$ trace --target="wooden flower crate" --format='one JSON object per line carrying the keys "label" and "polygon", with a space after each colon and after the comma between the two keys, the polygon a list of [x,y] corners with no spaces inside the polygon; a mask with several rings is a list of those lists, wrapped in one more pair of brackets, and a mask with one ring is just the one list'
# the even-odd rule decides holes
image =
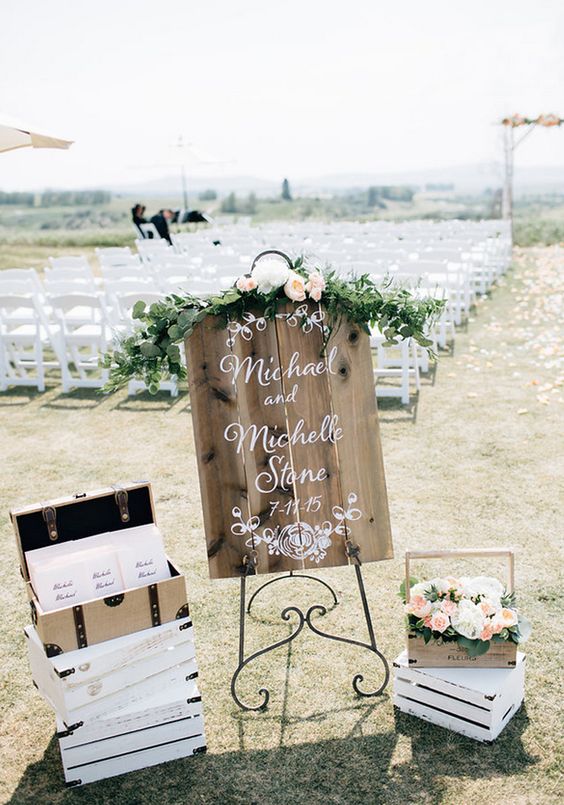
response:
{"label": "wooden flower crate", "polygon": [[[426,644],[421,636],[407,635],[408,664],[415,668],[516,668],[517,645],[511,641],[491,641],[489,651],[478,657],[470,657],[466,651],[455,642],[437,643],[433,640]],[[411,561],[415,559],[457,558],[468,557],[483,557],[487,558],[500,557],[507,559],[508,573],[507,590],[511,593],[514,589],[514,550],[510,548],[489,549],[461,549],[426,551],[405,551],[405,578],[406,602],[410,601],[410,571]]]}

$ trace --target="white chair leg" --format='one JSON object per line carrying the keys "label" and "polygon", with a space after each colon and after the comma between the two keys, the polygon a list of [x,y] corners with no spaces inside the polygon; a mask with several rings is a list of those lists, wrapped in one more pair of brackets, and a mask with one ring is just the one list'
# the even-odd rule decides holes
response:
{"label": "white chair leg", "polygon": [[417,347],[416,342],[412,339],[410,339],[410,345],[413,358],[414,375],[415,379],[416,388],[419,392],[420,388],[420,380],[419,361],[417,351]]}
{"label": "white chair leg", "polygon": [[44,370],[43,361],[43,351],[41,342],[39,338],[37,338],[35,344],[35,350],[34,348],[36,366],[37,382],[37,388],[39,392],[44,392],[45,390]]}

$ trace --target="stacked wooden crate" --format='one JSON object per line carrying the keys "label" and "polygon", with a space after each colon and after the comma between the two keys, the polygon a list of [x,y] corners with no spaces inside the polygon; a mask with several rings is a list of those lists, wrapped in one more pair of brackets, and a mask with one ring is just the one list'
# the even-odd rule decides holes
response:
{"label": "stacked wooden crate", "polygon": [[[112,489],[12,512],[22,559],[22,571],[30,600],[33,624],[25,628],[29,659],[34,685],[55,712],[56,727],[66,783],[72,787],[202,752],[206,749],[202,704],[197,684],[198,675],[192,622],[189,615],[184,578],[169,561],[170,578],[115,595],[48,612],[42,610],[28,577],[26,551],[44,545],[47,539],[79,539],[107,528],[132,528],[154,523],[154,508],[149,484],[136,484],[120,489],[120,495]],[[89,501],[82,516],[80,508]]]}
{"label": "stacked wooden crate", "polygon": [[518,651],[515,668],[493,668],[489,669],[429,667],[415,668],[409,664],[407,650],[394,660],[394,706],[402,711],[482,742],[490,742],[495,740],[522,704],[524,693],[525,655]]}

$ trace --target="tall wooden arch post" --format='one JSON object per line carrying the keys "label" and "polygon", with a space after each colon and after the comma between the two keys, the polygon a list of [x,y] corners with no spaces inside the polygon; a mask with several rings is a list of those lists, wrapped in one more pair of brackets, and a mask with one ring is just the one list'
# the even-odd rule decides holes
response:
{"label": "tall wooden arch post", "polygon": [[[393,554],[369,337],[358,325],[346,321],[334,322],[322,306],[306,301],[282,305],[270,319],[260,310],[245,313],[242,320],[223,324],[207,316],[185,341],[194,431],[210,574],[212,579],[239,577],[241,585],[239,664],[232,681],[233,698],[244,709],[264,709],[270,694],[264,688],[260,705],[250,708],[238,698],[235,687],[240,670],[258,656],[295,638],[306,625],[320,636],[368,648],[384,662],[384,684],[375,692],[367,694],[360,690],[361,675],[356,675],[352,684],[359,695],[375,695],[386,686],[390,671],[377,647],[361,571],[362,563],[392,558]],[[285,573],[307,577],[329,586],[307,570],[354,564],[370,643],[327,634],[313,624],[312,615],[326,613],[326,608],[315,604],[305,613],[295,606],[284,609],[282,618],[297,617],[298,625],[290,636],[245,658],[244,650],[246,607],[246,577],[257,574]]]}

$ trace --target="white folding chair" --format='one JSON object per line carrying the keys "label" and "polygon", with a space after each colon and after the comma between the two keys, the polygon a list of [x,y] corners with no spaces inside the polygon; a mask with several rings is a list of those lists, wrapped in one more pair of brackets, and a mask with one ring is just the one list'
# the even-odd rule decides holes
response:
{"label": "white folding chair", "polygon": [[410,382],[413,378],[418,392],[420,388],[420,382],[419,365],[415,340],[410,338],[401,340],[397,346],[389,347],[384,347],[385,337],[377,328],[372,328],[370,342],[372,347],[377,352],[377,366],[374,370],[375,381],[378,377],[395,377],[400,379],[400,386],[375,385],[376,397],[400,397],[402,404],[407,405],[410,401]]}
{"label": "white folding chair", "polygon": [[53,268],[58,268],[69,267],[73,268],[77,267],[81,267],[91,268],[86,255],[77,255],[75,256],[49,257],[49,265]]}
{"label": "white folding chair", "polygon": [[109,323],[104,300],[97,295],[75,293],[51,297],[50,301],[56,318],[60,327],[60,338],[62,354],[61,367],[63,392],[69,392],[73,387],[86,388],[100,388],[108,379],[108,369],[100,369],[100,356],[106,351],[111,338]]}
{"label": "white folding chair", "polygon": [[41,294],[43,289],[38,273],[34,268],[9,268],[0,271],[0,288],[6,288],[8,283],[12,283],[13,292],[20,292],[15,290],[18,286],[24,293],[28,291],[31,292],[36,291]]}
{"label": "white folding chair", "polygon": [[[34,386],[40,391],[45,391],[45,368],[60,365],[57,356],[61,353],[57,339],[58,329],[50,326],[35,295],[0,294],[0,391],[5,391],[11,386]],[[44,353],[51,349],[55,354],[55,359],[46,359]],[[22,310],[26,313],[23,323],[21,319]]]}

